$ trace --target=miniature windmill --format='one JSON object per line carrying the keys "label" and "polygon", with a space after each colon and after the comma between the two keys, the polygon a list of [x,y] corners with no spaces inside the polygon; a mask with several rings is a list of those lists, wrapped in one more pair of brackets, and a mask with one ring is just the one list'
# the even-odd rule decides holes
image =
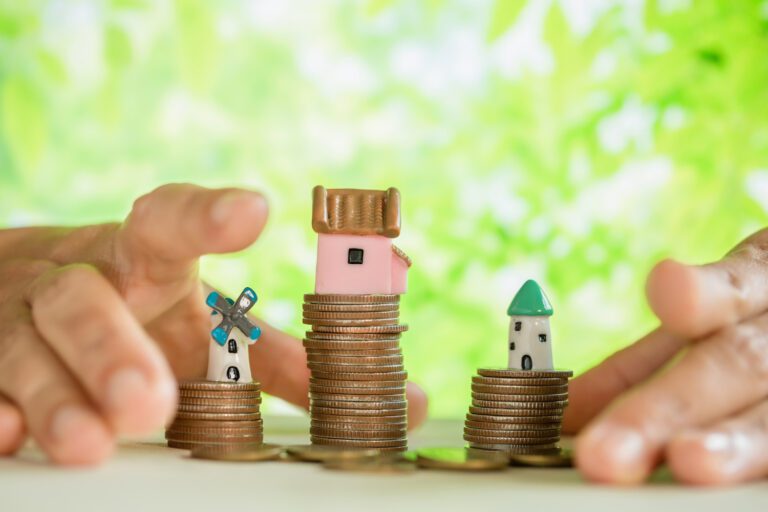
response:
{"label": "miniature windmill", "polygon": [[212,326],[211,337],[213,341],[210,346],[209,351],[208,380],[231,381],[251,381],[251,374],[247,346],[256,342],[261,334],[261,330],[248,319],[246,314],[258,300],[256,293],[250,288],[246,287],[235,302],[215,292],[211,292],[206,299],[206,304],[214,310],[211,316]]}

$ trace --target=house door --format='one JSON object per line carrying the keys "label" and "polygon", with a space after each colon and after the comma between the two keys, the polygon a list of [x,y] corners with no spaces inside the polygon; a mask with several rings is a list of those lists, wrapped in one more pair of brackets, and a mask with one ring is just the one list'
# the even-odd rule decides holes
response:
{"label": "house door", "polygon": [[531,370],[533,365],[531,356],[525,354],[522,358],[521,362],[521,366],[523,370]]}

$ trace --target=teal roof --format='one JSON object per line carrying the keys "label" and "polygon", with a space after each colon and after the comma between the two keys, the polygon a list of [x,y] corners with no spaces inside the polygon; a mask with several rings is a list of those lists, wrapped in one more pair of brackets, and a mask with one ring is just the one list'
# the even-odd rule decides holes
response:
{"label": "teal roof", "polygon": [[548,299],[539,285],[533,280],[528,280],[523,285],[512,300],[506,313],[510,316],[551,316],[553,313],[553,309]]}

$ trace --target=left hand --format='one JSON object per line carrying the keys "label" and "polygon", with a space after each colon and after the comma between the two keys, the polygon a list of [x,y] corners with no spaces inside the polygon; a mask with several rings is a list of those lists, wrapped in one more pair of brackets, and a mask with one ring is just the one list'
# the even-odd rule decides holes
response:
{"label": "left hand", "polygon": [[644,481],[661,461],[665,459],[676,478],[687,483],[705,485],[734,483],[768,476],[768,229],[746,239],[719,262],[701,266],[689,266],[669,260],[659,263],[649,275],[647,291],[650,306],[661,322],[660,327],[575,380],[571,386],[571,404],[566,413],[564,431],[581,432],[576,442],[577,466],[587,479],[605,483],[635,484]]}

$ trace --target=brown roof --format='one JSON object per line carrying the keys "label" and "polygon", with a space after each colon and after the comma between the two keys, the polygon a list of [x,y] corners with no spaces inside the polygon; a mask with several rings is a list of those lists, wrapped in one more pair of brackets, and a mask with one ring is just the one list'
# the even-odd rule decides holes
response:
{"label": "brown roof", "polygon": [[326,189],[321,186],[316,186],[313,190],[313,211],[312,226],[315,232],[326,234],[381,235],[390,238],[399,237],[401,220],[399,191],[395,188],[390,188],[385,191],[375,190],[340,189]]}

